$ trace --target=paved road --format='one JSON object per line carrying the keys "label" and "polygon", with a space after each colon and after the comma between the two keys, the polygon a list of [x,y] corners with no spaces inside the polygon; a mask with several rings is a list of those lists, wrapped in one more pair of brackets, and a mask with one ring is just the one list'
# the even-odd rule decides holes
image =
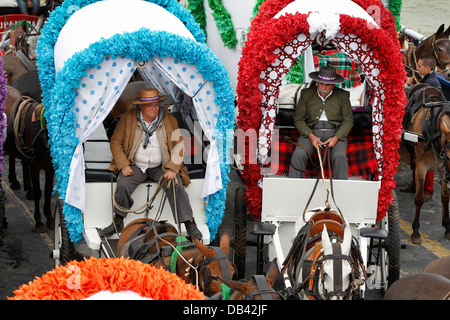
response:
{"label": "paved road", "polygon": [[[0,247],[0,301],[11,295],[21,285],[26,283],[54,268],[54,263],[50,256],[53,244],[53,230],[47,229],[47,233],[39,234],[34,233],[33,211],[34,203],[25,198],[24,190],[12,191],[4,181],[7,198],[6,205],[6,212],[8,227],[5,231],[4,245]],[[419,273],[431,261],[443,256],[450,255],[450,242],[444,238],[444,230],[441,225],[440,200],[438,196],[440,193],[439,186],[435,183],[435,194],[430,202],[424,205],[423,210],[421,230],[424,238],[422,245],[414,245],[409,241],[410,227],[414,212],[413,201],[413,194],[398,193],[401,222],[401,237],[406,246],[401,252],[401,276],[413,273]],[[242,182],[236,172],[232,170],[226,206],[226,212],[233,212],[234,200],[234,192],[237,187],[242,186]],[[409,182],[411,171],[406,165],[401,165],[395,177],[399,188],[405,185]],[[247,251],[247,278],[253,274],[256,268],[255,263],[256,251],[254,247],[249,247]],[[223,226],[219,231],[231,228],[231,220],[228,214]],[[375,294],[367,298],[374,299],[380,299],[379,295]],[[8,161],[6,158],[4,172],[7,173]],[[251,230],[253,221],[249,220],[248,230]],[[256,240],[249,232],[249,240]],[[54,195],[53,208],[56,200]]]}

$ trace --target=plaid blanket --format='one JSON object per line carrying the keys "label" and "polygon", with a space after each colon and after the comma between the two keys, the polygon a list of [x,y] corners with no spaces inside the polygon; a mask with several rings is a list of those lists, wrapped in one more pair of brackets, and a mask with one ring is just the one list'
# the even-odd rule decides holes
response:
{"label": "plaid blanket", "polygon": [[[377,163],[373,148],[372,134],[370,130],[352,130],[348,137],[347,158],[348,156],[348,173],[349,177],[361,176],[362,178],[370,180],[373,174],[377,172]],[[278,163],[271,163],[270,173],[280,175],[287,175],[289,171],[292,153],[296,146],[290,142],[288,142],[282,137],[287,137],[291,140],[297,142],[300,133],[295,129],[280,129],[280,136],[277,143],[272,143],[272,152],[278,153]],[[312,161],[308,161],[305,177],[317,177],[320,173],[320,167],[317,152],[312,155]],[[326,177],[330,176],[326,164],[324,164],[324,171]]]}
{"label": "plaid blanket", "polygon": [[[327,50],[320,53],[317,51],[313,51],[314,64],[316,69],[328,65],[336,68],[337,73],[345,78],[344,84],[346,88],[356,87],[362,84],[361,81],[360,74],[361,72],[358,65],[342,53],[336,50]],[[336,85],[342,88],[342,85]]]}

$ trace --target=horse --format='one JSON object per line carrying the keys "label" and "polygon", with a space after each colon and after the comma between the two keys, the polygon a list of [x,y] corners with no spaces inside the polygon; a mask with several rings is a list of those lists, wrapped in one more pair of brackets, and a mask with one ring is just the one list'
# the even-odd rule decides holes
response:
{"label": "horse", "polygon": [[227,232],[222,235],[220,241],[220,247],[207,247],[197,239],[193,239],[193,242],[189,241],[184,237],[179,235],[176,228],[172,225],[166,222],[161,222],[147,218],[141,218],[133,221],[126,225],[121,234],[117,246],[117,255],[122,257],[134,259],[151,264],[157,267],[163,267],[178,275],[187,283],[196,284],[199,289],[204,292],[206,296],[210,297],[221,291],[222,279],[232,279],[236,273],[236,269],[228,259],[230,235]]}
{"label": "horse", "polygon": [[37,59],[36,47],[38,39],[43,22],[43,17],[40,17],[35,27],[30,26],[22,21],[8,27],[3,36],[0,44],[0,48],[4,47],[8,48],[2,57],[3,63],[2,68],[7,77],[7,84],[17,89],[22,94],[30,97],[41,103],[41,96],[42,92],[40,84],[39,77],[36,65]]}
{"label": "horse", "polygon": [[416,72],[417,60],[424,55],[432,55],[436,60],[437,67],[444,75],[447,80],[450,80],[450,42],[449,38],[450,32],[450,27],[444,31],[444,24],[442,24],[434,34],[424,40],[416,47],[412,43],[407,50],[402,51],[403,55],[403,61],[407,69],[409,76],[412,76],[411,72]]}
{"label": "horse", "polygon": [[296,237],[284,263],[283,270],[287,270],[287,274],[294,285],[294,292],[300,299],[321,300],[332,300],[355,299],[359,297],[359,288],[364,282],[361,278],[360,267],[362,263],[359,251],[353,245],[350,227],[340,215],[330,210],[315,212],[305,225],[301,228]]}
{"label": "horse", "polygon": [[450,240],[449,197],[448,184],[450,180],[450,146],[448,143],[450,140],[450,106],[443,97],[442,92],[435,88],[424,84],[417,84],[411,89],[403,123],[403,128],[410,132],[415,133],[424,138],[424,140],[413,144],[406,142],[407,149],[415,158],[415,177],[416,191],[414,200],[415,206],[415,215],[412,225],[413,231],[410,237],[413,244],[421,244],[421,238],[419,230],[420,224],[420,216],[421,208],[424,202],[424,182],[427,171],[433,171],[438,167],[438,171],[441,178],[442,226],[444,226],[446,238]]}
{"label": "horse", "polygon": [[423,270],[420,274],[409,275],[395,282],[388,290],[384,296],[384,300],[450,300],[450,255],[430,262]]}
{"label": "horse", "polygon": [[445,277],[450,280],[450,256],[446,256],[446,257],[431,261],[424,269],[422,272],[425,273],[431,273],[438,274]]}
{"label": "horse", "polygon": [[276,278],[279,273],[276,257],[271,263],[267,272],[266,276],[260,275],[254,275],[249,281],[245,283],[241,281],[231,280],[222,280],[229,288],[233,290],[228,300],[284,300],[283,296],[279,293],[274,290],[273,288]]}
{"label": "horse", "polygon": [[42,223],[40,211],[40,200],[42,192],[40,188],[40,171],[44,169],[45,175],[44,200],[44,205],[43,212],[47,219],[46,223],[47,227],[54,228],[54,220],[51,213],[51,197],[53,188],[54,174],[54,170],[48,145],[48,138],[45,127],[45,120],[43,117],[43,105],[38,103],[30,98],[24,97],[14,88],[7,86],[7,99],[5,103],[5,113],[8,119],[7,130],[7,137],[4,143],[4,152],[9,155],[9,174],[8,178],[13,190],[20,188],[20,184],[17,180],[15,173],[15,158],[21,159],[24,170],[24,189],[28,192],[27,199],[34,198],[35,209],[34,213],[35,225],[35,231],[41,233],[46,231],[45,225]]}
{"label": "horse", "polygon": [[394,282],[385,293],[383,300],[450,300],[450,280],[439,274],[427,273],[416,274],[408,275]]}

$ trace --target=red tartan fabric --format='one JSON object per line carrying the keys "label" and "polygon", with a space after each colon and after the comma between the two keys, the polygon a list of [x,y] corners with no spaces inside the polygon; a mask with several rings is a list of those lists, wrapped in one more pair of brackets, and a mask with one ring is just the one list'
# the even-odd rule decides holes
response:
{"label": "red tartan fabric", "polygon": [[[349,177],[360,176],[366,179],[371,179],[373,174],[377,171],[377,161],[373,149],[372,134],[370,130],[358,131],[352,130],[348,137],[348,146],[347,150],[348,164],[348,173]],[[295,129],[280,129],[280,138],[275,140],[272,146],[272,155],[278,153],[279,163],[271,163],[271,173],[281,175],[286,175],[289,171],[290,163],[293,151],[296,146],[291,143],[284,140],[283,137],[287,137],[293,141],[297,141],[300,133]],[[308,163],[307,168],[306,177],[310,177],[317,176],[320,172],[318,155],[314,152],[312,162]],[[326,178],[329,176],[328,171],[325,164],[324,165]]]}

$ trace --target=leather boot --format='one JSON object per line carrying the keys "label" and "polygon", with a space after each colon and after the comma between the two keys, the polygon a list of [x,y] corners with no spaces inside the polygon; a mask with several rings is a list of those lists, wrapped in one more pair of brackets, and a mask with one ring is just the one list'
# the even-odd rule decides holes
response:
{"label": "leather boot", "polygon": [[122,232],[122,231],[124,227],[124,222],[123,224],[124,217],[121,216],[116,214],[114,220],[115,221],[105,228],[99,231],[99,235],[102,236],[108,237],[116,233],[116,228],[118,233]]}
{"label": "leather boot", "polygon": [[184,222],[188,235],[192,238],[198,239],[198,240],[202,239],[202,234],[198,228],[193,218],[191,220]]}

